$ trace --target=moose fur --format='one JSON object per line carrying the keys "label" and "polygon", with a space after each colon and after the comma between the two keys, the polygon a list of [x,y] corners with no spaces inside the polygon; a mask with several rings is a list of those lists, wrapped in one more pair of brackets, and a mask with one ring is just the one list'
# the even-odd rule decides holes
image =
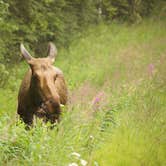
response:
{"label": "moose fur", "polygon": [[18,96],[18,105],[17,112],[20,116],[21,119],[28,125],[32,125],[34,115],[40,118],[42,118],[45,122],[49,121],[52,123],[59,121],[59,117],[61,113],[61,104],[64,105],[67,103],[67,87],[65,81],[64,76],[62,72],[59,68],[55,67],[52,65],[54,61],[57,54],[57,50],[54,44],[53,43],[49,43],[48,50],[48,57],[44,58],[33,58],[21,43],[21,47],[20,45],[21,54],[29,65],[31,67],[30,68],[26,74],[21,84]]}

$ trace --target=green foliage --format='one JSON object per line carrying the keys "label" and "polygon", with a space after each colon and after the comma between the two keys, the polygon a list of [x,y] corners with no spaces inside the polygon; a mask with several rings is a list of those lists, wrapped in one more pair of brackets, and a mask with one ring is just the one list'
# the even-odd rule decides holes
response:
{"label": "green foliage", "polygon": [[5,83],[9,82],[8,81],[9,72],[6,70],[5,65],[1,64],[0,65],[0,76],[1,74],[0,81],[0,87],[2,87],[6,84]]}
{"label": "green foliage", "polygon": [[[152,14],[158,17],[164,13],[165,9],[165,2],[162,0],[156,2],[153,0],[112,0],[100,0],[97,5],[101,10],[101,16],[102,16],[104,20],[111,22],[111,21],[116,19],[117,20],[128,21],[131,23],[138,23],[142,21],[142,18],[145,18],[152,15]],[[159,8],[163,9],[160,12]]]}
{"label": "green foliage", "polygon": [[[16,36],[16,40],[14,46],[15,48],[21,42],[27,43],[31,48],[37,48],[32,51],[39,55],[43,56],[43,52],[46,52],[44,47],[49,42],[47,41],[52,41],[56,42],[58,46],[63,46],[68,47],[73,37],[79,31],[84,27],[95,21],[95,16],[96,10],[94,6],[95,4],[90,1],[70,1],[60,0],[56,1],[44,0],[37,1],[31,0],[27,0],[26,2],[17,0],[13,0],[8,2],[9,13],[12,17],[11,20],[19,27],[14,33]],[[13,57],[17,59],[16,55]],[[18,53],[18,47],[17,50]]]}
{"label": "green foliage", "polygon": [[[58,47],[63,47],[68,48],[70,44],[74,39],[74,38],[79,36],[81,31],[86,27],[90,25],[95,25],[103,20],[110,22],[113,20],[125,20],[129,21],[133,23],[139,23],[143,17],[149,16],[153,12],[155,16],[159,15],[160,17],[164,18],[164,8],[165,4],[164,0],[161,0],[157,2],[153,1],[145,0],[101,0],[89,0],[85,1],[79,0],[55,0],[57,1],[49,0],[28,0],[24,1],[16,0],[0,0],[0,37],[1,35],[0,44],[0,62],[4,64],[14,64],[19,62],[19,46],[21,42],[22,42],[28,46],[36,56],[43,56],[47,53],[45,48],[49,40],[50,41],[54,41]],[[162,9],[160,13],[160,8]]]}
{"label": "green foliage", "polygon": [[[0,165],[49,165],[66,166],[73,162],[81,165],[80,161],[83,159],[87,161],[89,165],[101,165],[108,166],[112,165],[116,166],[123,165],[165,165],[165,156],[166,152],[165,141],[165,126],[166,88],[165,69],[166,65],[165,56],[165,22],[162,21],[147,20],[138,25],[128,26],[127,24],[113,23],[109,25],[102,24],[86,29],[79,39],[71,43],[69,50],[61,49],[55,65],[61,68],[63,71],[69,87],[71,100],[69,105],[65,107],[61,122],[54,129],[50,130],[50,124],[43,124],[39,119],[34,128],[26,132],[24,124],[20,123],[15,116],[17,105],[17,94],[20,82],[29,66],[25,62],[13,67],[13,78],[9,77],[9,81],[8,86],[4,89],[0,89]],[[73,151],[79,153],[80,157],[73,155]]]}
{"label": "green foliage", "polygon": [[8,18],[10,14],[8,10],[9,4],[5,2],[2,0],[0,2],[0,32],[1,39],[0,37],[0,63],[3,63],[3,65],[5,61],[8,62],[12,59],[10,59],[11,55],[9,45],[15,43],[12,40],[14,39],[15,35],[13,35],[13,32],[18,28],[16,24],[9,19]]}

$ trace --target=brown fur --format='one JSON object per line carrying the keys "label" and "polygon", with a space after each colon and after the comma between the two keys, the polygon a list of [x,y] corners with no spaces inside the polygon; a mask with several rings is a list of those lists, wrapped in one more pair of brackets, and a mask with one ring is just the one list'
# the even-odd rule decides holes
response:
{"label": "brown fur", "polygon": [[[26,124],[31,125],[33,122],[33,116],[35,115],[38,117],[42,118],[46,121],[51,121],[49,122],[53,123],[57,120],[59,120],[59,118],[61,111],[60,104],[61,104],[65,105],[67,101],[67,89],[63,74],[61,70],[53,66],[52,63],[54,59],[53,54],[51,51],[56,51],[54,50],[50,50],[50,51],[51,56],[46,58],[32,58],[28,52],[27,52],[23,46],[22,45],[21,51],[24,57],[30,66],[30,70],[26,73],[21,85],[20,88],[18,96],[18,104],[17,113],[19,114],[21,118]],[[56,47],[54,46],[52,45],[52,47]]]}

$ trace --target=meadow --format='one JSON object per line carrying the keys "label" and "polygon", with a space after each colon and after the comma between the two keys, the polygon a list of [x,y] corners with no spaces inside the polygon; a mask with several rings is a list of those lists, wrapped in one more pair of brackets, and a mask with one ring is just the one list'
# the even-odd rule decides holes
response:
{"label": "meadow", "polygon": [[4,88],[0,90],[0,165],[5,166],[19,166],[23,165],[27,166],[31,165],[36,166],[108,166],[166,166],[166,160],[166,83],[166,23],[161,20],[148,19],[136,25],[131,25],[115,22],[108,25],[102,24],[88,28],[76,39],[71,43],[69,49],[60,49],[56,60],[55,65],[63,70],[69,89],[69,104],[63,108],[62,120],[54,129],[50,130],[48,124],[44,124],[38,119],[35,126],[29,131],[25,130],[24,124],[19,121],[16,114],[17,102],[17,95],[20,83],[28,67],[26,63],[22,62],[10,69],[10,78],[6,83]]}

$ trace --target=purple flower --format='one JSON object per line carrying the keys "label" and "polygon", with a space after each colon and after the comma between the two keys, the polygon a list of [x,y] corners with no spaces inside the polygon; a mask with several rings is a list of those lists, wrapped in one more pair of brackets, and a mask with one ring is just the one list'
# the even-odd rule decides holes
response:
{"label": "purple flower", "polygon": [[99,93],[95,96],[93,100],[93,104],[99,103],[101,100],[104,94],[105,93],[101,92]]}
{"label": "purple flower", "polygon": [[93,104],[98,103],[100,100],[100,98],[98,97],[96,97],[93,102]]}
{"label": "purple flower", "polygon": [[96,110],[98,109],[100,104],[102,101],[104,97],[104,92],[100,92],[93,98],[92,103],[92,105],[95,111]]}
{"label": "purple flower", "polygon": [[155,67],[154,64],[149,64],[148,67],[148,74],[151,76],[153,76]]}

